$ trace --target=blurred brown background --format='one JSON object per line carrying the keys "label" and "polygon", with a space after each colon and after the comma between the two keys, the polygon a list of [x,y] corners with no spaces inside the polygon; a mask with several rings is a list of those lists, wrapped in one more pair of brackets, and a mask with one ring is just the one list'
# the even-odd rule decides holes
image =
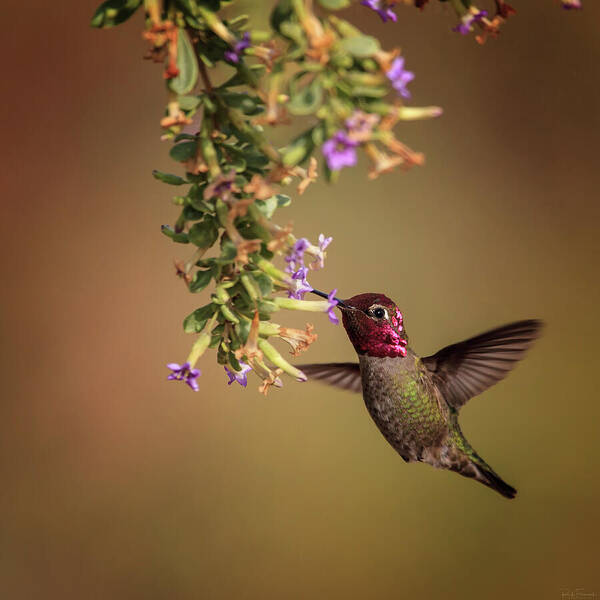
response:
{"label": "blurred brown background", "polygon": [[[427,155],[426,167],[368,182],[364,167],[345,172],[335,189],[320,183],[278,216],[312,239],[322,231],[334,236],[326,270],[313,277],[314,284],[346,296],[365,291],[385,291],[401,305],[414,348],[423,354],[511,319],[540,316],[549,322],[546,334],[526,360],[510,377],[463,410],[463,430],[476,448],[520,494],[511,503],[471,481],[421,465],[406,465],[378,434],[359,397],[316,385],[292,383],[265,398],[254,388],[226,387],[224,374],[209,355],[202,363],[201,393],[167,382],[165,362],[184,360],[191,340],[181,330],[181,318],[207,297],[189,295],[173,274],[172,261],[187,252],[159,234],[159,225],[174,220],[169,188],[151,179],[151,168],[173,170],[157,124],[165,104],[160,68],[142,60],[141,18],[109,32],[92,30],[87,24],[97,2],[4,2],[3,222],[2,359],[0,597],[13,599],[380,598],[564,598],[564,592],[600,595],[598,557],[600,481],[598,365],[600,332],[598,250],[600,5],[589,0],[581,13],[564,13],[557,2],[515,1],[520,14],[483,47],[450,31],[453,21],[446,7],[432,2],[424,13],[399,6],[399,24],[382,27],[376,15],[359,6],[345,12],[389,46],[401,44],[414,79],[412,104],[440,104],[446,111],[440,120],[405,124],[402,139]],[[343,331],[319,315],[313,319],[321,338],[304,358],[316,361],[353,359]]]}

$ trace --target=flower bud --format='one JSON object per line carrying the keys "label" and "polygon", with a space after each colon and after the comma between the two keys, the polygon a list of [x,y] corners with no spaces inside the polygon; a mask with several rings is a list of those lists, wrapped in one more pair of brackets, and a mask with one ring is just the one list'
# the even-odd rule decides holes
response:
{"label": "flower bud", "polygon": [[307,380],[306,375],[301,371],[286,361],[281,355],[270,343],[263,339],[259,339],[258,346],[266,358],[277,367],[302,382]]}

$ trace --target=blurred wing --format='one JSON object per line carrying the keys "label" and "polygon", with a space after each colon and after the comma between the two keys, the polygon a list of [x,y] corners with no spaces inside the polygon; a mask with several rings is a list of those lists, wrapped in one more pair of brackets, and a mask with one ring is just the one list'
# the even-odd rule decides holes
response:
{"label": "blurred wing", "polygon": [[538,320],[525,320],[506,325],[453,345],[448,346],[431,356],[423,358],[422,361],[432,374],[434,380],[449,405],[458,409],[469,400],[505,377],[510,370],[523,358],[526,352],[540,333],[543,323]]}
{"label": "blurred wing", "polygon": [[331,385],[348,391],[357,392],[362,392],[362,387],[359,363],[325,363],[323,364],[315,364],[299,365],[298,368],[304,372],[310,379],[318,380],[323,383]]}

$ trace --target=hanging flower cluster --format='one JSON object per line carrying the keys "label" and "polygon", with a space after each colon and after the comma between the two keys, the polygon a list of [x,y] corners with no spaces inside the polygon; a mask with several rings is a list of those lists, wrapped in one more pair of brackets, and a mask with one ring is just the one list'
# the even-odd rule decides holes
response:
{"label": "hanging flower cluster", "polygon": [[[92,26],[108,28],[124,22],[139,10],[145,13],[144,39],[150,44],[146,57],[162,65],[167,95],[165,113],[161,119],[162,139],[171,141],[170,157],[182,167],[183,175],[154,171],[154,178],[181,191],[172,200],[179,213],[170,225],[162,225],[162,233],[186,251],[187,258],[175,261],[176,273],[191,293],[199,293],[211,286],[209,301],[184,319],[184,331],[196,337],[186,361],[168,364],[169,380],[185,382],[193,391],[200,389],[196,364],[208,348],[216,349],[217,361],[223,366],[227,381],[246,387],[250,373],[259,377],[261,391],[283,386],[283,374],[302,382],[307,377],[283,357],[273,342],[279,340],[288,344],[294,356],[308,348],[317,337],[309,323],[303,331],[272,322],[274,314],[284,309],[326,313],[337,324],[335,290],[322,300],[306,300],[305,295],[313,289],[308,280],[310,271],[323,268],[331,238],[321,234],[316,243],[294,235],[292,226],[275,223],[274,213],[292,202],[284,190],[294,183],[300,196],[318,176],[318,156],[322,155],[322,174],[327,181],[335,182],[342,169],[355,166],[361,151],[370,160],[369,178],[375,178],[399,167],[404,169],[423,164],[423,155],[410,149],[398,137],[401,122],[440,116],[441,108],[405,106],[414,76],[399,49],[384,50],[377,39],[332,13],[349,6],[351,0],[280,0],[274,3],[268,32],[252,28],[246,15],[239,14],[224,0],[108,0],[102,3],[92,18]],[[474,6],[470,0],[448,0],[459,20],[454,30],[465,35],[478,28],[480,43],[489,35],[496,36],[500,26],[515,10],[502,0],[494,0],[495,16]],[[398,3],[424,8],[428,0],[364,0],[356,3],[377,13],[390,27],[399,20]],[[297,117],[310,121],[306,129],[283,147],[273,145],[267,130]],[[565,9],[581,8],[581,0],[560,0]],[[228,5],[227,17],[220,9]]]}

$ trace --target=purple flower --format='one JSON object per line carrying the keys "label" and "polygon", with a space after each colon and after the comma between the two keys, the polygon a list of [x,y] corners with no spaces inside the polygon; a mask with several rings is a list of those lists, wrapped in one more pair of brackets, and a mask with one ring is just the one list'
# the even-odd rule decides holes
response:
{"label": "purple flower", "polygon": [[326,237],[321,233],[318,239],[318,253],[315,258],[310,268],[316,268],[320,269],[324,267],[324,252],[333,239],[332,237]]}
{"label": "purple flower", "polygon": [[232,48],[224,52],[224,56],[227,61],[237,64],[244,50],[250,47],[250,42],[249,33],[245,32],[242,37],[242,39],[237,41]]}
{"label": "purple flower", "polygon": [[225,366],[224,368],[229,378],[228,385],[230,385],[235,381],[245,388],[247,385],[247,373],[253,370],[251,366],[240,361],[239,363],[241,367],[242,367],[240,371],[233,371]]}
{"label": "purple flower", "polygon": [[295,288],[288,291],[288,297],[302,300],[305,293],[313,291],[313,289],[307,281],[306,277],[308,273],[308,267],[300,267],[292,276],[292,280],[294,280]]}
{"label": "purple flower", "polygon": [[285,261],[288,263],[285,269],[286,272],[291,273],[295,273],[300,268],[304,266],[304,253],[310,245],[310,243],[306,238],[302,238],[297,240],[293,247],[285,258]]}
{"label": "purple flower", "polygon": [[310,269],[316,269],[323,268],[324,264],[324,252],[333,239],[332,237],[326,237],[321,233],[318,239],[318,246],[314,246],[305,238],[298,239],[285,258],[286,264],[285,271],[292,275],[292,279],[297,281],[296,285],[289,293],[290,298],[302,299],[304,293],[311,291],[313,289],[306,280],[307,269],[304,260],[305,253],[309,253],[313,260],[310,265]]}
{"label": "purple flower", "polygon": [[357,161],[356,148],[358,142],[349,138],[344,131],[340,130],[330,139],[325,142],[322,147],[322,152],[325,157],[330,170],[336,171],[349,166],[354,166]]}
{"label": "purple flower", "polygon": [[167,380],[173,380],[184,381],[192,390],[197,392],[200,389],[196,380],[201,373],[198,369],[191,369],[190,363],[187,362],[182,365],[175,363],[170,363],[166,366],[173,372],[167,376]]}
{"label": "purple flower", "polygon": [[333,239],[333,237],[327,237],[326,239],[323,233],[320,233],[318,239],[319,248],[322,252],[326,249]]}
{"label": "purple flower", "polygon": [[334,324],[339,324],[339,320],[333,311],[336,305],[337,307],[338,301],[334,298],[337,293],[337,288],[332,290],[328,296],[328,300],[329,304],[327,312],[330,321]]}
{"label": "purple flower", "polygon": [[468,13],[464,16],[462,18],[461,22],[456,26],[452,28],[452,31],[460,33],[462,35],[467,35],[472,31],[472,27],[473,23],[480,21],[488,14],[486,10],[482,10],[475,13]]}
{"label": "purple flower", "polygon": [[403,57],[398,57],[394,59],[390,68],[386,73],[387,76],[390,80],[395,90],[403,97],[408,99],[411,95],[409,91],[405,88],[407,84],[414,79],[414,73],[404,69],[404,65],[405,61]]}
{"label": "purple flower", "polygon": [[563,9],[567,10],[576,9],[582,9],[582,4],[581,0],[562,0],[562,5]]}
{"label": "purple flower", "polygon": [[293,248],[293,252],[300,256],[299,260],[302,260],[303,255],[310,245],[309,239],[304,238],[300,238],[302,239],[297,240]]}
{"label": "purple flower", "polygon": [[394,13],[389,4],[386,0],[363,0],[361,4],[377,12],[383,21],[384,23],[388,20],[395,22],[397,21],[397,15]]}

